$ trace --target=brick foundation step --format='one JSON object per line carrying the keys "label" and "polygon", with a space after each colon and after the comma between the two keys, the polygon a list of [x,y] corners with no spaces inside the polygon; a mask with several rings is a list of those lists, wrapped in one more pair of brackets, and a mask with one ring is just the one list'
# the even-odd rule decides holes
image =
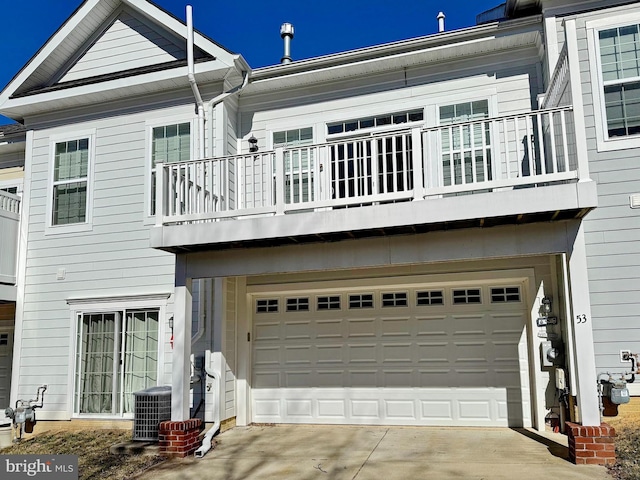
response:
{"label": "brick foundation step", "polygon": [[575,464],[584,464],[607,465],[615,463],[615,429],[607,424],[603,423],[599,426],[584,426],[574,423],[566,422],[566,430],[568,435],[569,453],[569,460]]}

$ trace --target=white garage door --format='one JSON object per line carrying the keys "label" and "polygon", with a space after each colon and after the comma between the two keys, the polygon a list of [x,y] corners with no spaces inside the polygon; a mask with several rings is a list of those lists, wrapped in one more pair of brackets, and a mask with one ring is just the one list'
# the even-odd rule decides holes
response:
{"label": "white garage door", "polygon": [[530,411],[524,301],[521,285],[474,284],[469,286],[392,286],[367,290],[359,288],[330,291],[253,296],[252,418],[257,423],[298,423],[479,426],[527,426],[531,424]]}

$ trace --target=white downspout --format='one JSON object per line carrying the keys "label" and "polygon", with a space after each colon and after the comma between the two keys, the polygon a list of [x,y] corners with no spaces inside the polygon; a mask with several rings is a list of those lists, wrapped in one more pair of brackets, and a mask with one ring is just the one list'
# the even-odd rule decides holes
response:
{"label": "white downspout", "polygon": [[196,155],[197,159],[204,158],[205,152],[205,110],[204,103],[195,78],[194,55],[194,40],[193,17],[192,5],[187,5],[186,9],[187,25],[187,52],[188,74],[188,79],[190,84],[197,104],[198,126],[199,137],[198,148]]}
{"label": "white downspout", "polygon": [[[219,430],[220,428],[220,411],[218,406],[215,401],[213,407],[214,417],[214,425],[208,430],[203,439],[201,447],[196,450],[194,454],[195,458],[203,458],[212,446],[212,439]],[[221,389],[220,381],[221,377],[220,373],[216,371],[212,373],[208,370],[211,360],[211,351],[207,350],[205,353],[205,363],[204,368],[206,375],[214,380],[212,386],[214,389],[213,398],[219,401]]]}
{"label": "white downspout", "polygon": [[[206,110],[211,120],[213,118],[213,108],[220,103],[230,96],[238,94],[248,85],[249,81],[249,72],[243,70],[243,80],[241,84],[229,90],[218,95],[209,101],[208,100]],[[215,156],[214,153],[213,139],[212,122],[210,122],[210,146],[207,158]]]}

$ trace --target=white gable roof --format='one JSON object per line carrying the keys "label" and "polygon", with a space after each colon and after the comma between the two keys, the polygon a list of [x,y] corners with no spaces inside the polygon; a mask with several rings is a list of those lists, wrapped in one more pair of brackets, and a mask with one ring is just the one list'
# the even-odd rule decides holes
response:
{"label": "white gable roof", "polygon": [[[133,86],[138,82],[153,82],[154,76],[148,73],[163,71],[162,78],[167,79],[171,77],[167,72],[175,70],[176,78],[185,75],[187,27],[183,22],[147,0],[85,0],[81,5],[14,78],[0,94],[0,111],[14,118],[48,108],[43,103],[43,95],[53,102],[58,96],[50,94],[58,89],[79,88],[90,84],[101,83],[104,89],[122,88],[123,83],[113,82],[117,78],[128,77],[127,85]],[[250,70],[242,57],[230,52],[196,31],[194,37],[195,57],[200,62],[196,71],[204,81],[224,76],[221,72],[231,69]],[[179,82],[172,84],[158,82],[154,87],[146,87],[158,90],[178,86]],[[66,95],[79,101],[78,92],[66,90]],[[84,88],[83,94],[96,89]]]}

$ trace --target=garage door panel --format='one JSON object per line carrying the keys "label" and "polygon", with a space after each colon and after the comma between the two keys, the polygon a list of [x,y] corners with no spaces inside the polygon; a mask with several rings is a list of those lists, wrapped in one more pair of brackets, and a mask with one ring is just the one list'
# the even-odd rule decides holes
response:
{"label": "garage door panel", "polygon": [[382,337],[399,337],[404,338],[413,336],[413,325],[409,318],[405,317],[393,317],[391,318],[381,318],[381,328],[380,332]]}
{"label": "garage door panel", "polygon": [[284,349],[284,361],[285,365],[308,365],[312,363],[312,360],[315,363],[312,353],[312,345],[296,345],[294,346],[286,346]]}
{"label": "garage door panel", "polygon": [[282,384],[279,371],[272,372],[266,371],[263,371],[255,373],[254,378],[253,387],[257,389],[266,389],[279,388]]}
{"label": "garage door panel", "polygon": [[254,341],[257,342],[273,340],[280,340],[280,322],[262,322],[255,325],[254,332]]}
{"label": "garage door panel", "polygon": [[345,359],[345,346],[341,344],[339,345],[320,345],[316,346],[316,353],[317,363],[320,365],[325,365],[340,364],[344,363]]}
{"label": "garage door panel", "polygon": [[[445,288],[441,305],[416,304],[416,290],[407,289],[402,298],[387,296],[387,300],[396,306],[384,307],[377,303],[383,298],[382,290],[373,294],[373,300],[363,296],[340,293],[343,303],[316,312],[317,303],[313,294],[308,294],[310,311],[284,311],[254,316],[254,329],[252,392],[254,421],[284,423],[340,423],[406,425],[521,426],[530,418],[522,409],[529,409],[528,374],[524,303],[505,305],[452,305]],[[280,295],[279,305],[288,305],[286,295]]]}
{"label": "garage door panel", "polygon": [[343,337],[342,329],[343,320],[318,320],[315,322],[316,330],[316,339],[334,339]]}
{"label": "garage door panel", "polygon": [[376,337],[376,318],[369,318],[367,319],[350,319],[347,321],[348,325],[348,338],[367,338]]}
{"label": "garage door panel", "polygon": [[481,335],[479,336],[487,335],[487,323],[484,315],[476,315],[462,316],[452,315],[453,321],[451,326],[453,327],[453,334],[456,336],[467,336],[469,335],[474,336]]}
{"label": "garage door panel", "polygon": [[416,384],[414,371],[410,369],[408,370],[384,370],[382,373],[380,387],[384,386],[386,388],[396,388],[400,387],[411,388]]}
{"label": "garage door panel", "polygon": [[382,342],[382,359],[383,363],[412,363],[413,351],[413,343],[388,343]]}
{"label": "garage door panel", "polygon": [[418,354],[417,362],[426,364],[441,363],[449,363],[449,358],[450,354],[448,342],[421,342],[416,344],[417,348],[417,356]]}
{"label": "garage door panel", "polygon": [[378,375],[379,373],[377,369],[367,370],[357,370],[351,369],[347,374],[347,386],[355,388],[377,387],[379,383],[378,380]]}
{"label": "garage door panel", "polygon": [[447,336],[447,317],[443,315],[444,316],[435,316],[431,317],[427,316],[420,316],[416,318],[417,331],[416,332],[416,336]]}
{"label": "garage door panel", "polygon": [[285,340],[311,340],[311,321],[301,321],[296,322],[284,322],[285,330]]}
{"label": "garage door panel", "polygon": [[377,363],[377,344],[348,344],[348,361],[353,364],[373,363]]}

